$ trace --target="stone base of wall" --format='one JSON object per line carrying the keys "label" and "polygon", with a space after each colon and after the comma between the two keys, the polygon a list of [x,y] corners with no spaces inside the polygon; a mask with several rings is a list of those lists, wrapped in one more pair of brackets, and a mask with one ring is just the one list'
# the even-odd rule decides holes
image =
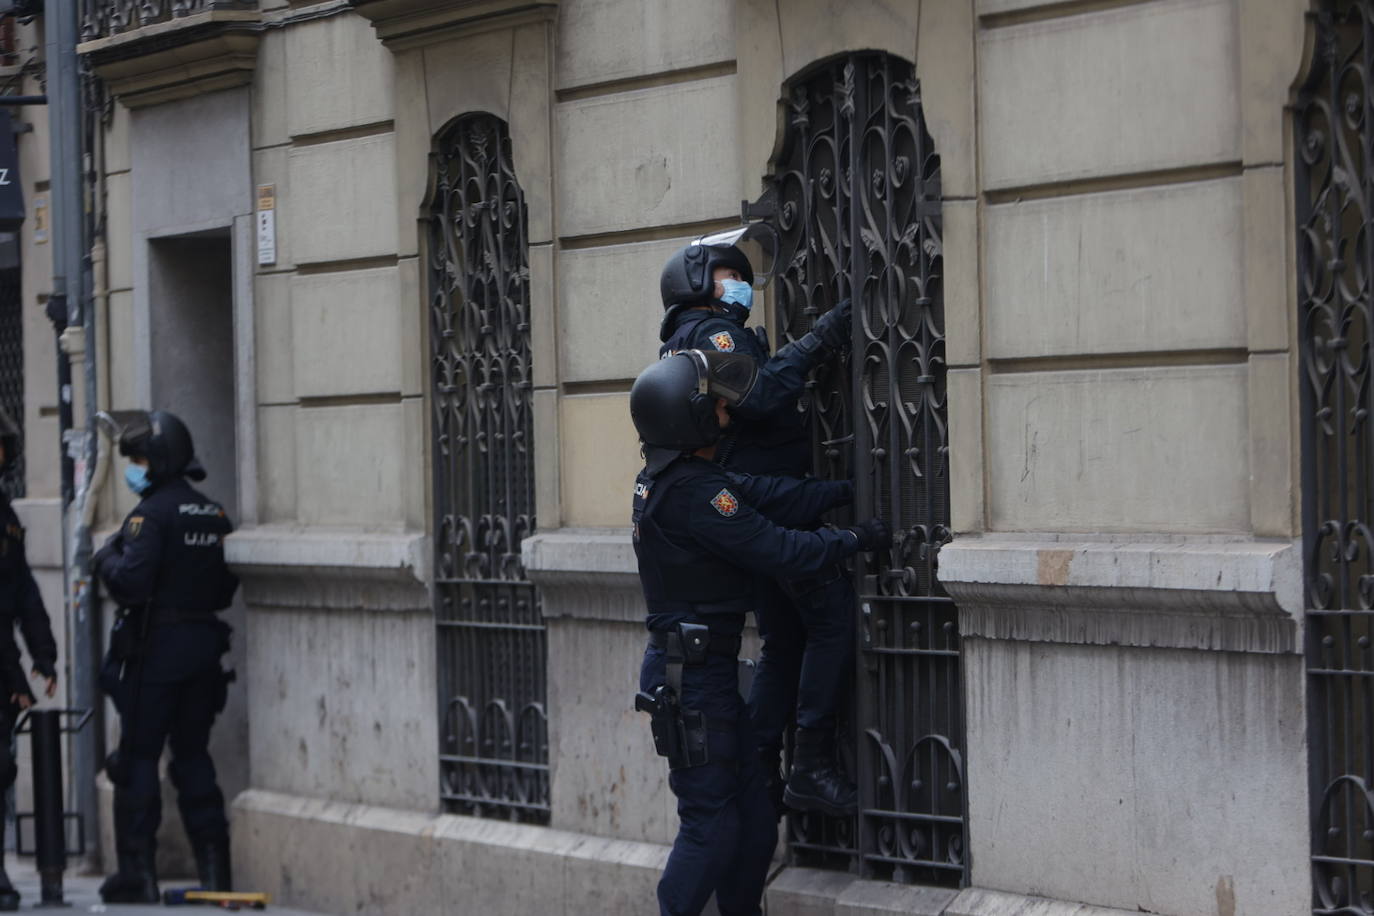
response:
{"label": "stone base of wall", "polygon": [[[667,846],[606,838],[543,827],[334,802],[260,790],[240,793],[232,807],[236,886],[241,889],[267,892],[280,904],[337,914],[450,914],[580,916],[637,916],[655,910],[655,887],[670,850]],[[773,916],[874,916],[897,913],[925,916],[1126,916],[1128,912],[973,888],[958,891],[866,881],[841,873],[782,867],[768,888],[766,911]]]}

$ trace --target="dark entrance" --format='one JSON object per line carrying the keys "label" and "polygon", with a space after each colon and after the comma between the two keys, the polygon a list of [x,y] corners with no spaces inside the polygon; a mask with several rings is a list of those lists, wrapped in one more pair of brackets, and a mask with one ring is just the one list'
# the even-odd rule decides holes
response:
{"label": "dark entrance", "polygon": [[1302,450],[1302,510],[1306,604],[1314,914],[1374,914],[1374,610],[1374,440],[1371,436],[1371,329],[1374,325],[1374,168],[1371,162],[1374,129],[1370,79],[1374,69],[1374,3],[1369,0],[1327,0],[1312,17],[1317,33],[1312,68],[1298,95],[1294,121]]}
{"label": "dark entrance", "polygon": [[521,541],[535,529],[531,402],[530,304],[525,201],[512,166],[511,143],[506,123],[486,113],[461,116],[440,134],[435,155],[428,242],[435,568],[434,595],[438,642],[441,799],[449,812],[543,823],[549,817],[545,631],[539,599],[520,562]]}
{"label": "dark entrance", "polygon": [[898,546],[859,564],[859,653],[851,731],[861,810],[856,820],[794,815],[788,825],[793,859],[802,864],[848,869],[865,876],[914,883],[962,885],[966,874],[963,699],[956,609],[936,580],[936,554],[950,536],[943,315],[940,164],[925,124],[913,65],[885,54],[863,53],[827,61],[789,84],[784,145],[768,183],[781,240],[775,319],[783,343],[804,335],[819,314],[847,295],[855,301],[854,344],[847,362],[817,371],[808,399],[815,432],[817,472],[833,478],[854,476],[860,515],[880,513],[892,523]]}

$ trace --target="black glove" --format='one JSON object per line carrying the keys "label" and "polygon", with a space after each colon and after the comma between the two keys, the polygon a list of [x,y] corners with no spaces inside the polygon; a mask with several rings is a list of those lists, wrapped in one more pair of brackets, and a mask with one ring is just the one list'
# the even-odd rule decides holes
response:
{"label": "black glove", "polygon": [[841,300],[831,309],[818,318],[812,329],[812,333],[827,347],[833,350],[841,350],[851,343],[851,328],[852,304],[849,297]]}
{"label": "black glove", "polygon": [[857,537],[859,550],[864,551],[871,551],[883,549],[891,546],[892,535],[888,524],[880,517],[873,517],[858,523],[846,529],[851,532]]}

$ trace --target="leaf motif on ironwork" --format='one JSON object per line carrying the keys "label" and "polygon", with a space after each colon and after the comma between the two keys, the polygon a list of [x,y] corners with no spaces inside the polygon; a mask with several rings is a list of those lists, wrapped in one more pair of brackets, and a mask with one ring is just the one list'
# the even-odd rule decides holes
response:
{"label": "leaf motif on ironwork", "polygon": [[810,123],[810,102],[805,88],[797,88],[790,95],[791,121],[792,125],[799,129],[805,129]]}
{"label": "leaf motif on ironwork", "polygon": [[865,226],[860,229],[860,236],[867,250],[871,253],[881,253],[885,251],[886,246],[876,232],[870,228]]}
{"label": "leaf motif on ironwork", "polygon": [[855,68],[852,61],[845,65],[843,72],[843,78],[838,88],[840,101],[839,107],[842,114],[847,117],[852,117],[855,111]]}

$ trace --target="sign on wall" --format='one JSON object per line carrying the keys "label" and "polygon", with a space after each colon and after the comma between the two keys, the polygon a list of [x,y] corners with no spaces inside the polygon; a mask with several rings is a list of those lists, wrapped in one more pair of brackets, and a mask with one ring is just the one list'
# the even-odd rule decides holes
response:
{"label": "sign on wall", "polygon": [[25,211],[22,187],[19,180],[18,153],[12,122],[12,114],[8,109],[0,108],[0,231],[13,231],[19,228],[25,218]]}
{"label": "sign on wall", "polygon": [[262,266],[276,264],[275,223],[275,184],[258,185],[256,206],[257,218],[257,238],[258,264]]}

